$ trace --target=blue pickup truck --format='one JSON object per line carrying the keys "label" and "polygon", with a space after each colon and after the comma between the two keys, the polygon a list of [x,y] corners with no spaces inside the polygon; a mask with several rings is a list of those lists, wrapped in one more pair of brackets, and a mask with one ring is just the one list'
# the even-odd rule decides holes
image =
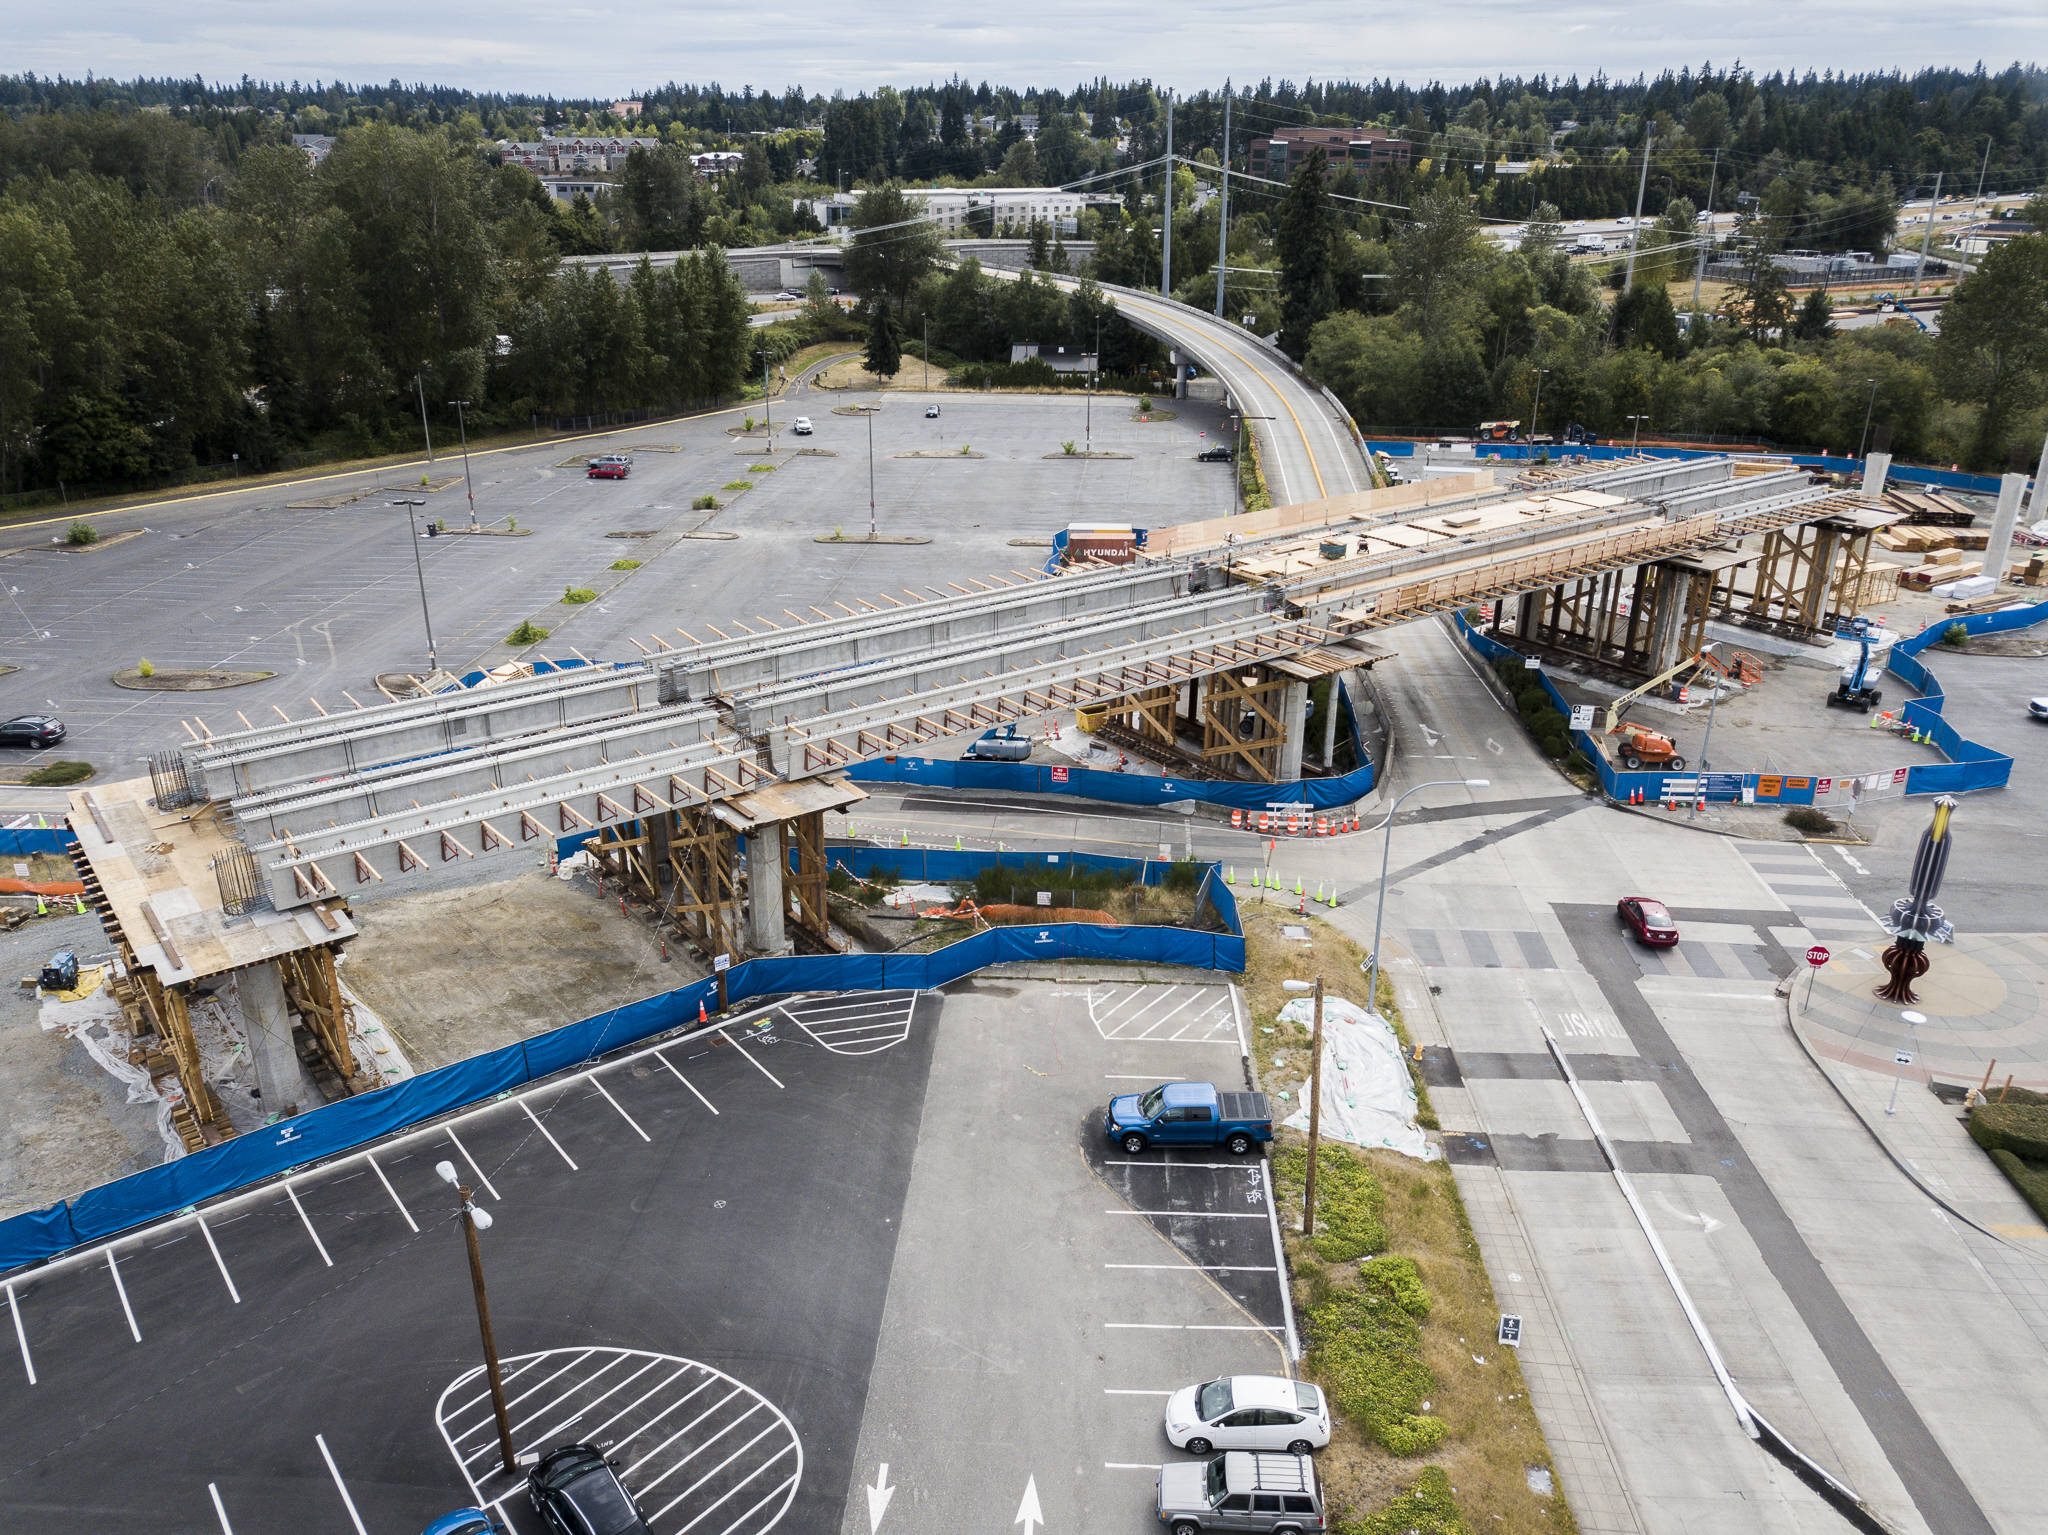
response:
{"label": "blue pickup truck", "polygon": [[1255,1144],[1272,1141],[1270,1106],[1264,1093],[1220,1091],[1212,1082],[1177,1082],[1164,1084],[1142,1093],[1115,1097],[1108,1104],[1104,1134],[1128,1154],[1138,1155],[1154,1144],[1165,1146],[1223,1146],[1236,1156],[1248,1153]]}

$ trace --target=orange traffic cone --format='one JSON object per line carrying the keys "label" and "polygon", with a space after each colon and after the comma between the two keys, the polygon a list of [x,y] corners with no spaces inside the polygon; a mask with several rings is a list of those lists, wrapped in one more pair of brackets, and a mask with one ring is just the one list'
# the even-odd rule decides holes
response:
{"label": "orange traffic cone", "polygon": [[698,1021],[701,1024],[709,1022],[704,1001],[700,998]]}

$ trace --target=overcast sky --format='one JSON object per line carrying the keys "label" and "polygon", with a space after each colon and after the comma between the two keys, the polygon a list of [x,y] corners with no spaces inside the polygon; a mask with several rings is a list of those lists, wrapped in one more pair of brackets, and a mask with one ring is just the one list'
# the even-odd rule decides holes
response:
{"label": "overcast sky", "polygon": [[1739,0],[1608,3],[1604,0],[1450,0],[1380,18],[1357,0],[1184,0],[1178,5],[1118,5],[1099,0],[882,0],[782,0],[774,5],[516,0],[360,0],[344,5],[292,5],[273,0],[97,0],[83,7],[0,0],[6,38],[0,69],[72,76],[203,76],[207,79],[402,81],[580,97],[624,95],[671,80],[852,94],[884,84],[913,84],[959,76],[1019,87],[1147,77],[1183,91],[1247,81],[1393,77],[1417,84],[1517,72],[1619,76],[1739,58],[1759,74],[1775,69],[1862,71],[2037,60],[2048,54],[2048,4],[2041,0],[1974,0],[1910,5],[1898,0]]}

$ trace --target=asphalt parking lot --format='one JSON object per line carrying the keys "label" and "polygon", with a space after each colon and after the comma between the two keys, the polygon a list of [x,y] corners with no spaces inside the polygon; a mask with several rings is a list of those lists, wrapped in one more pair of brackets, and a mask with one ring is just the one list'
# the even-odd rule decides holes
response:
{"label": "asphalt parking lot", "polygon": [[887,993],[792,1006],[639,1050],[57,1264],[8,1277],[0,1335],[0,1528],[46,1532],[409,1532],[472,1498],[498,1503],[519,1535],[536,1525],[478,1432],[478,1342],[461,1237],[434,1163],[450,1159],[495,1219],[481,1241],[520,1449],[581,1437],[609,1439],[661,1535],[755,1535],[779,1523],[810,1530],[836,1523],[884,1298],[910,1156],[904,1128],[918,1121],[938,999]]}
{"label": "asphalt parking lot", "polygon": [[[1053,532],[1071,521],[1110,518],[1150,526],[1222,515],[1234,504],[1232,471],[1193,458],[1222,425],[1217,407],[1185,402],[1176,421],[1134,422],[1129,400],[1095,400],[1093,446],[1129,458],[1062,459],[1060,442],[1083,437],[1084,396],[943,396],[943,417],[926,420],[922,395],[890,393],[874,417],[834,414],[834,408],[876,397],[810,390],[777,402],[775,440],[730,437],[740,411],[624,430],[596,438],[471,456],[480,520],[522,536],[422,538],[417,544],[441,663],[461,672],[572,585],[603,589],[619,579],[610,564],[631,557],[644,565],[594,602],[542,621],[556,631],[537,653],[633,659],[650,637],[736,617],[781,613],[1042,564]],[[105,544],[89,553],[58,552],[46,543],[64,524],[0,531],[0,663],[20,670],[0,678],[0,715],[50,710],[68,722],[70,738],[53,752],[126,774],[142,755],[186,740],[178,720],[202,716],[216,732],[282,710],[293,716],[370,700],[376,674],[425,669],[427,653],[412,539],[396,496],[417,495],[420,465],[216,495],[125,513],[95,514]],[[273,680],[205,694],[135,692],[114,688],[109,675],[146,657],[158,668],[273,670]],[[455,482],[427,496],[420,517],[468,523],[460,460],[443,453],[433,472]],[[864,546],[815,543],[838,528],[864,534],[869,520],[869,422],[873,422],[875,515],[881,533],[929,543]],[[590,453],[633,451],[628,480],[590,481],[580,465]],[[800,439],[785,429],[798,413],[810,414],[816,432]],[[348,505],[314,506],[371,486],[387,487]],[[702,493],[729,504],[715,514],[690,510]],[[737,496],[722,487],[749,478],[756,487]]]}
{"label": "asphalt parking lot", "polygon": [[1277,1267],[1277,1235],[1263,1160],[1196,1148],[1126,1157],[1100,1136],[1107,1097],[1182,1077],[1242,1085],[1241,1005],[1230,986],[1027,982],[992,972],[946,989],[867,1407],[840,1529],[844,1535],[871,1535],[867,1488],[889,1487],[884,1531],[1005,1530],[1034,1507],[1048,1530],[1156,1530],[1152,1507],[1155,1468],[1170,1456],[1160,1417],[1171,1390],[1227,1373],[1289,1373],[1291,1327]]}

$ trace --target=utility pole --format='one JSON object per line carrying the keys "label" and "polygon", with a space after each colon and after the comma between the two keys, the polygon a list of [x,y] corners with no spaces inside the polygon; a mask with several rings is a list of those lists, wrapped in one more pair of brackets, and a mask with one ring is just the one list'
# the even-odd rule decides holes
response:
{"label": "utility pole", "polygon": [[465,410],[472,402],[465,400],[447,402],[457,408],[464,466],[466,494],[468,499],[471,528],[477,527],[477,518],[466,437],[466,421]]}
{"label": "utility pole", "polygon": [[[1720,689],[1720,678],[1722,673],[1717,672],[1713,680],[1706,727],[1702,743],[1700,757],[1696,772],[1697,788],[1688,811],[1688,821],[1695,821],[1699,807],[1707,793],[1705,779],[1709,771],[1709,750],[1716,706]],[[1702,648],[1702,653],[1720,650],[1720,642],[1712,642]]]}
{"label": "utility pole", "polygon": [[1706,232],[1699,249],[1687,336],[1696,338],[1698,321],[1702,279],[1709,251],[1713,244],[1713,205],[1717,189],[1719,148],[1715,148],[1710,181],[1710,190],[1707,208]]}
{"label": "utility pole", "polygon": [[1314,982],[1288,980],[1283,982],[1284,989],[1291,991],[1313,991],[1314,1001],[1310,1098],[1310,1123],[1304,1194],[1303,1232],[1304,1238],[1312,1238],[1314,1233],[1316,1172],[1319,1147],[1320,1078],[1323,1051],[1324,983],[1319,976]]}
{"label": "utility pole", "polygon": [[415,377],[416,391],[426,445],[427,461],[430,469],[434,461],[430,430],[424,398],[422,375],[416,373]]}
{"label": "utility pole", "polygon": [[1632,423],[1631,455],[1635,455],[1639,443],[1640,425],[1643,420],[1648,419],[1646,415],[1638,414],[1631,414],[1628,418]]}
{"label": "utility pole", "polygon": [[500,1364],[495,1344],[481,1264],[478,1231],[491,1227],[492,1216],[474,1205],[471,1190],[462,1187],[452,1162],[437,1162],[435,1172],[457,1192],[461,1205],[460,1218],[464,1234],[503,1469],[508,1476],[518,1476],[518,1458],[512,1438]]}
{"label": "utility pole", "polygon": [[1163,201],[1164,214],[1162,232],[1162,296],[1171,297],[1172,230],[1175,166],[1173,156],[1173,99],[1170,90],[1166,95],[1167,113],[1165,147],[1165,185]]}
{"label": "utility pole", "polygon": [[1641,221],[1647,181],[1647,176],[1654,126],[1654,119],[1646,120],[1642,163],[1629,252],[1626,265],[1624,295],[1632,289],[1633,275],[1640,243]]}
{"label": "utility pole", "polygon": [[1933,195],[1928,207],[1926,228],[1923,232],[1923,243],[1916,269],[1912,295],[1918,297],[1931,243],[1931,238],[1937,214],[1943,172],[1938,170]]}
{"label": "utility pole", "polygon": [[425,505],[424,499],[403,499],[390,504],[403,506],[407,509],[409,526],[411,530],[422,609],[423,618],[430,655],[430,673],[438,670],[437,651],[433,637],[419,545],[419,536],[413,509]]}
{"label": "utility pole", "polygon": [[922,374],[923,387],[928,391],[929,387],[929,318],[927,314],[921,316],[922,332],[921,348],[923,369]]}
{"label": "utility pole", "polygon": [[1857,456],[1859,461],[1864,459],[1868,441],[1872,415],[1874,411],[1874,400],[1878,381],[1873,378],[1866,380],[1870,387],[1870,392],[1866,410],[1866,418],[1864,423]]}
{"label": "utility pole", "polygon": [[870,487],[870,542],[877,540],[873,428],[874,413],[870,410],[867,414],[868,442],[868,460]]}
{"label": "utility pole", "polygon": [[1995,140],[1994,136],[1987,136],[1987,145],[1980,171],[1980,175],[1973,201],[1972,217],[1974,221],[1980,214],[1984,183],[1988,169],[1988,163],[1993,145]]}
{"label": "utility pole", "polygon": [[1540,399],[1543,377],[1551,370],[1547,368],[1538,368],[1533,370],[1536,375],[1536,385],[1530,427],[1530,444],[1532,448],[1537,432],[1537,423],[1540,412]]}
{"label": "utility pole", "polygon": [[1225,108],[1222,151],[1222,169],[1220,199],[1220,221],[1214,313],[1220,319],[1224,313],[1229,211],[1228,192],[1229,161],[1231,154],[1231,116],[1233,89],[1228,79],[1225,90]]}

